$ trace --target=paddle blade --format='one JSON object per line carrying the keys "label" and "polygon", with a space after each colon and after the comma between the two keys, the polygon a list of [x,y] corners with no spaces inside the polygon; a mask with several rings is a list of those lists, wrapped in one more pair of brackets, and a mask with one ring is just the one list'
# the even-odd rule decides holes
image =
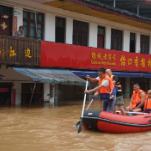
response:
{"label": "paddle blade", "polygon": [[79,124],[78,134],[82,131],[82,127],[83,119],[81,116],[80,126]]}
{"label": "paddle blade", "polygon": [[76,126],[77,128],[80,123],[80,121],[79,121],[75,124],[75,128]]}

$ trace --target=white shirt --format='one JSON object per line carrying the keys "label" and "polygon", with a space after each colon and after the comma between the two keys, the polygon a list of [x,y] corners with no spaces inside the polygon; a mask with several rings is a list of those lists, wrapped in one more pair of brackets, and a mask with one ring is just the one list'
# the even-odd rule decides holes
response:
{"label": "white shirt", "polygon": [[[101,85],[105,86],[103,87],[108,87],[109,85],[109,80],[104,80]],[[100,80],[99,76],[95,79],[99,81]]]}

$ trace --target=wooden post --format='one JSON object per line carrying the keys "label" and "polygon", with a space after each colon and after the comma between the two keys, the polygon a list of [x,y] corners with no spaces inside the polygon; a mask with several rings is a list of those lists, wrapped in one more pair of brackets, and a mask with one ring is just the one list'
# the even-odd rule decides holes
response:
{"label": "wooden post", "polygon": [[36,85],[36,84],[35,82],[32,93],[30,100],[30,101],[29,105],[28,110],[30,106],[32,101],[33,95]]}

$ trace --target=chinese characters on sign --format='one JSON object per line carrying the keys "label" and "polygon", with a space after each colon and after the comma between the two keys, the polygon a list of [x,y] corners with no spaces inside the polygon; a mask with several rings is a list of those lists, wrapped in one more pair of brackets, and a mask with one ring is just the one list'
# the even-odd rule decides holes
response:
{"label": "chinese characters on sign", "polygon": [[31,58],[33,56],[30,56],[30,49],[28,48],[26,49],[25,50],[25,57]]}
{"label": "chinese characters on sign", "polygon": [[[15,51],[16,50],[12,48],[14,47],[10,46],[9,55],[11,57],[13,57],[17,55]],[[31,53],[30,55],[31,52],[29,48],[25,49],[24,53],[25,51],[25,57],[32,58]],[[0,47],[0,56],[2,54],[1,45]]]}
{"label": "chinese characters on sign", "polygon": [[107,65],[116,66],[116,62],[115,64],[116,59],[116,55],[114,53],[113,57],[112,54],[107,54],[106,52],[103,56],[101,53],[96,54],[98,53],[93,52],[91,53],[91,57],[92,61],[91,59],[91,64],[95,65],[98,64]]}
{"label": "chinese characters on sign", "polygon": [[15,50],[12,49],[12,46],[10,46],[10,57],[12,57],[16,56]]}
{"label": "chinese characters on sign", "polygon": [[[134,56],[134,55],[129,57],[128,55],[123,55],[125,54],[120,55],[120,58],[115,55],[119,55],[118,54],[104,53],[105,54],[101,53],[92,52],[91,55],[91,64],[94,65],[106,65],[117,66],[117,65],[120,61],[120,66],[123,67],[130,67],[128,66],[132,67],[139,68],[139,66],[143,68],[146,68],[146,64],[147,66],[147,67],[151,68],[151,58],[148,58],[148,59],[144,57],[143,58],[141,54],[141,58],[138,54],[138,56]],[[118,59],[115,58],[117,57]]]}
{"label": "chinese characters on sign", "polygon": [[14,16],[14,36],[17,30],[17,16]]}

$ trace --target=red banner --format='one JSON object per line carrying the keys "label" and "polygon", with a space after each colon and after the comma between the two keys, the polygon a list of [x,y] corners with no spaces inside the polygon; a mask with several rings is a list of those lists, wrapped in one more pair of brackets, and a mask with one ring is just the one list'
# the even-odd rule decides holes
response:
{"label": "red banner", "polygon": [[138,71],[146,71],[151,72],[151,55],[146,55],[142,54],[119,51],[103,49],[94,48],[78,46],[66,44],[64,44],[49,42],[42,41],[41,44],[41,67],[64,67],[68,68],[97,69],[101,67],[113,69],[111,70],[117,70]]}
{"label": "red banner", "polygon": [[17,16],[14,16],[14,36],[17,30]]}

